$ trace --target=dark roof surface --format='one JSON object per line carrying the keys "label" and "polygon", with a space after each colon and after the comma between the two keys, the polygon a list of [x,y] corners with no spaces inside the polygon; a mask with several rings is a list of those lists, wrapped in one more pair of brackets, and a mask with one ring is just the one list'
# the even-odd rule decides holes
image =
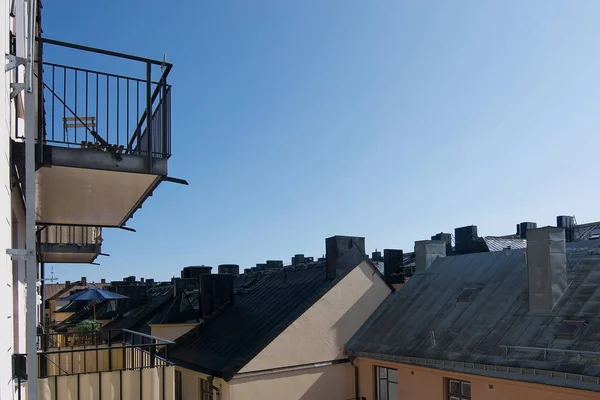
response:
{"label": "dark roof surface", "polygon": [[505,250],[506,248],[515,249],[525,249],[527,245],[527,241],[525,239],[515,238],[509,238],[488,236],[483,238],[489,252]]}
{"label": "dark roof surface", "polygon": [[[524,250],[478,253],[437,259],[425,273],[414,274],[402,290],[392,293],[346,345],[348,353],[374,358],[411,357],[422,359],[447,360],[481,364],[564,372],[600,378],[600,241],[588,240],[583,242],[567,243],[567,251],[569,287],[550,315],[531,314],[528,310],[527,270]],[[560,338],[563,332],[572,328],[569,321],[575,321],[578,330],[573,339]],[[545,355],[543,350],[529,349],[505,349],[503,345],[555,350]],[[587,351],[593,354],[579,355],[561,350]],[[513,379],[527,380],[524,374]],[[435,346],[432,345],[432,334],[435,338]],[[577,383],[563,384],[569,386]]]}
{"label": "dark roof surface", "polygon": [[[163,305],[173,298],[173,286],[169,283],[161,283],[148,288],[147,295],[143,302],[118,315],[115,319],[104,326],[102,330],[113,330],[118,331],[123,329],[138,330],[138,328],[145,325]],[[146,330],[141,333],[148,333]]]}
{"label": "dark roof surface", "polygon": [[326,280],[326,262],[315,262],[304,266],[288,267],[240,275],[234,281],[234,303],[223,310],[221,314],[200,324],[197,328],[177,340],[177,344],[169,351],[169,357],[176,363],[188,368],[222,377],[227,380],[231,379],[235,374],[350,271],[364,260],[364,256],[354,249],[340,259],[338,272],[334,280]]}

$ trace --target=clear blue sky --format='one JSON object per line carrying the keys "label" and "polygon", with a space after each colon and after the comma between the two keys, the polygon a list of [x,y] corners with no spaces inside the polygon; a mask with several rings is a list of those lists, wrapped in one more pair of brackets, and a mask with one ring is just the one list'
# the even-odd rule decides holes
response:
{"label": "clear blue sky", "polygon": [[467,224],[478,224],[480,234],[511,234],[520,220],[553,225],[556,214],[575,214],[579,222],[599,221],[597,176],[600,141],[600,1],[399,1],[310,0],[294,1],[103,1],[48,0],[43,3],[44,36],[160,59],[164,52],[174,65],[170,80],[173,85],[173,156],[170,161],[170,175],[189,180],[189,187],[163,183],[129,224],[138,232],[106,231],[103,250],[112,256],[99,259],[101,266],[54,266],[55,274],[62,280],[80,277],[116,279],[130,274],[167,280],[186,265],[237,263],[246,268],[266,259],[289,259],[296,252],[317,257],[324,253],[324,238],[336,234],[366,236],[367,247],[412,249],[414,241]]}

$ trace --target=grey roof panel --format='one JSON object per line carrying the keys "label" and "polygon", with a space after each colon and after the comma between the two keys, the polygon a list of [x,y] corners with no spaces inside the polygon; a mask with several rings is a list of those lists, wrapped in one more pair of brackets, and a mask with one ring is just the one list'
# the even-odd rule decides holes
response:
{"label": "grey roof panel", "polygon": [[[569,287],[553,311],[548,315],[531,314],[528,306],[527,271],[523,249],[470,254],[437,259],[427,272],[417,274],[400,290],[391,294],[348,343],[346,347],[349,354],[382,354],[388,357],[409,357],[474,362],[493,365],[543,369],[600,377],[600,365],[587,359],[563,353],[553,353],[545,358],[542,352],[536,350],[518,351],[513,349],[507,353],[501,345],[588,351],[600,351],[600,256],[599,241],[592,241],[567,244]],[[584,320],[583,326],[572,340],[556,337],[565,320]],[[457,297],[467,288],[475,289],[467,301],[457,301]],[[435,347],[432,341],[431,332],[435,335]]]}

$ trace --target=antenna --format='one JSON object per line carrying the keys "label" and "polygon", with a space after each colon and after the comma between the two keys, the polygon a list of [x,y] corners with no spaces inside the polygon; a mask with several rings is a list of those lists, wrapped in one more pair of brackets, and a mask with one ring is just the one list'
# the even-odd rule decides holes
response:
{"label": "antenna", "polygon": [[44,281],[48,281],[53,282],[58,280],[58,277],[55,277],[54,274],[54,268],[52,265],[51,269],[50,278],[45,278]]}

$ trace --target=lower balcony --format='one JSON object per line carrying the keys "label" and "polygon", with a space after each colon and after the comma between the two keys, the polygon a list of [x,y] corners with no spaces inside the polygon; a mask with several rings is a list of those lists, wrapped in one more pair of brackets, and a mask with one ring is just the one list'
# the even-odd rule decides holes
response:
{"label": "lower balcony", "polygon": [[50,263],[93,263],[97,257],[101,254],[102,236],[102,228],[98,227],[78,226],[51,225],[40,227],[37,247],[38,249],[38,256],[41,262]]}
{"label": "lower balcony", "polygon": [[[172,343],[152,336],[130,331],[123,331],[124,341],[118,342],[110,342],[110,335],[106,332],[73,333],[68,339],[62,334],[59,340],[53,334],[40,336],[40,341],[48,346],[47,350],[38,353],[38,374],[37,378],[38,400],[58,400],[62,399],[81,400],[174,400],[175,393],[174,382],[174,366],[166,360],[167,348]],[[14,358],[14,377],[17,384],[17,398],[27,400],[26,355],[16,354]],[[64,347],[51,347],[65,343],[71,344]]]}

